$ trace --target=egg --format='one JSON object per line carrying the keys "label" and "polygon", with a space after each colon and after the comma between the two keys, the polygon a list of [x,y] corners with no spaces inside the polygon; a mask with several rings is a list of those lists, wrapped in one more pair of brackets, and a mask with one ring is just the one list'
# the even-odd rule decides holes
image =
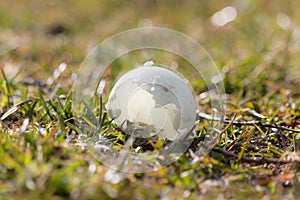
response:
{"label": "egg", "polygon": [[198,106],[195,99],[194,93],[187,80],[180,74],[169,69],[163,67],[152,65],[145,65],[136,68],[126,73],[116,82],[111,91],[106,107],[110,119],[125,132],[140,138],[146,138],[154,136],[172,141],[181,137],[192,130],[195,124],[196,120]]}

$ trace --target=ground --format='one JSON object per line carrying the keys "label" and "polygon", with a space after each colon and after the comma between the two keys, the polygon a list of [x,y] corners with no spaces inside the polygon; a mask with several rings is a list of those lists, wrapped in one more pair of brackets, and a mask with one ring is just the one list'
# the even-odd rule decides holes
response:
{"label": "ground", "polygon": [[[300,17],[298,1],[204,1],[105,1],[89,0],[80,2],[53,0],[46,1],[32,0],[15,2],[0,0],[0,118],[0,199],[181,199],[298,199],[300,195],[299,155],[300,121],[300,78],[299,56],[300,46]],[[199,156],[197,151],[209,124],[209,119],[202,117],[196,129],[198,134],[191,146],[176,162],[155,172],[141,173],[124,173],[107,168],[99,159],[92,156],[84,146],[75,145],[81,135],[75,126],[72,111],[72,87],[74,75],[91,48],[103,40],[117,33],[125,30],[149,25],[170,28],[190,36],[202,45],[211,56],[224,77],[223,81],[226,92],[224,120],[222,127],[222,134],[216,145],[207,156]],[[237,16],[223,24],[213,19],[217,12],[228,6],[235,8]],[[122,134],[118,129],[108,129],[109,120],[105,118],[103,129],[117,139],[116,146],[123,145]],[[199,99],[204,114],[209,114],[209,99]],[[193,84],[194,89],[200,93],[205,93],[206,89],[202,84]],[[187,63],[179,58],[178,64]]]}

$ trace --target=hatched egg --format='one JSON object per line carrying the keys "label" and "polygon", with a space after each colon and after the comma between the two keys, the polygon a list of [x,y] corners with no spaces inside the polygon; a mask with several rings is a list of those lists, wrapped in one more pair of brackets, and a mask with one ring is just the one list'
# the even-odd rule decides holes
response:
{"label": "hatched egg", "polygon": [[196,118],[196,113],[198,108],[193,91],[187,80],[183,78],[180,74],[163,67],[144,65],[128,72],[121,77],[116,83],[111,91],[106,107],[109,116],[121,129],[127,133],[133,134],[135,137],[146,138],[157,135],[159,138],[171,140],[172,141],[183,136],[192,130],[195,124]]}

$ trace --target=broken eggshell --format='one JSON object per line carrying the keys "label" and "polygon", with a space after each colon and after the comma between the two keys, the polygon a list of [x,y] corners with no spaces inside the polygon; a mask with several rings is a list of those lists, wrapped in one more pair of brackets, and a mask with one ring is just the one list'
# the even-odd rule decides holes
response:
{"label": "broken eggshell", "polygon": [[127,133],[132,134],[136,137],[145,138],[157,135],[159,138],[171,140],[172,141],[184,135],[192,130],[195,124],[196,118],[196,113],[198,108],[193,91],[189,85],[187,80],[177,73],[165,68],[156,66],[141,66],[130,71],[125,74],[117,81],[112,90],[107,103],[106,106],[109,116],[121,129]]}

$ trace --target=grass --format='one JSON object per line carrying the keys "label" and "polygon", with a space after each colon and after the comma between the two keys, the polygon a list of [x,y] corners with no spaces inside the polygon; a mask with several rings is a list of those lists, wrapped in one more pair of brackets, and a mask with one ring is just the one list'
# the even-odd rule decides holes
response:
{"label": "grass", "polygon": [[[154,1],[110,2],[90,0],[84,2],[58,1],[43,2],[35,0],[18,2],[0,1],[0,118],[0,199],[97,199],[274,199],[298,199],[300,186],[299,165],[300,138],[299,61],[299,37],[300,18],[298,10],[299,2],[289,0],[284,3],[277,1],[224,1],[202,2],[187,1],[165,2]],[[73,116],[72,103],[72,75],[79,67],[90,48],[107,37],[124,30],[134,28],[143,23],[146,19],[150,19],[154,26],[168,27],[182,32],[196,39],[207,49],[225,76],[224,83],[227,94],[225,115],[228,119],[223,128],[227,127],[212,151],[206,157],[198,156],[199,143],[203,138],[209,125],[209,120],[202,118],[197,130],[198,134],[188,151],[181,156],[178,161],[156,172],[129,174],[113,171],[91,155],[85,147],[74,144],[85,139]],[[210,18],[214,13],[228,5],[234,5],[238,10],[238,18],[223,27],[216,28],[210,23]],[[116,141],[115,147],[124,145],[124,135],[116,127],[112,127],[106,116],[102,116],[102,131]],[[134,64],[132,60],[123,58],[113,64],[117,67]],[[199,100],[204,112],[209,112],[209,99],[205,98]],[[206,91],[202,83],[194,82],[193,87],[200,93]],[[280,19],[285,13],[290,21],[290,27],[283,26]],[[58,77],[54,72],[64,63],[68,66]],[[90,117],[80,119],[83,124],[94,124]],[[90,111],[99,117],[99,98],[97,106]],[[182,64],[186,61],[171,57]],[[134,60],[142,59],[134,55]]]}

